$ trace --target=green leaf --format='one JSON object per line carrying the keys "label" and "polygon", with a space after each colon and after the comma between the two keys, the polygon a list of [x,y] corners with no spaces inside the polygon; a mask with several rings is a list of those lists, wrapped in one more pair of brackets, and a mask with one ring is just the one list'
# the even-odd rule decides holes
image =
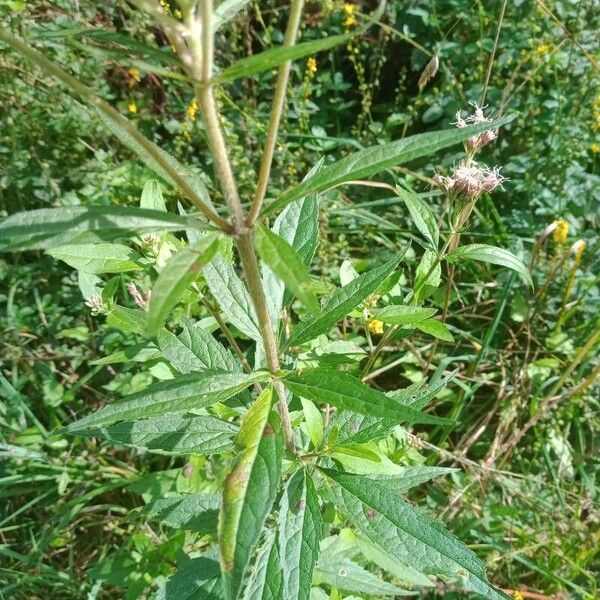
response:
{"label": "green leaf", "polygon": [[0,251],[47,248],[63,245],[69,243],[86,243],[131,237],[144,233],[163,231],[181,231],[187,227],[196,228],[204,228],[203,222],[195,218],[176,215],[132,207],[104,206],[95,206],[85,207],[74,207],[42,209],[13,214],[0,222]]}
{"label": "green leaf", "polygon": [[426,405],[428,401],[436,397],[455,377],[458,372],[457,368],[445,377],[424,387],[418,385],[412,386],[408,388],[390,391],[385,394],[394,400],[417,410],[423,409]]}
{"label": "green leaf", "polygon": [[291,476],[284,491],[280,504],[279,517],[280,524],[279,535],[280,558],[283,582],[283,598],[291,600],[309,600],[314,567],[317,561],[323,526],[318,497],[312,480],[306,469],[300,469]]}
{"label": "green leaf", "polygon": [[348,40],[351,36],[345,35],[339,35],[289,46],[273,47],[257,54],[241,59],[232,65],[224,69],[211,80],[213,85],[221,84],[245,77],[249,77],[261,72],[270,70],[285,62],[295,60],[327,50]]}
{"label": "green leaf", "polygon": [[439,241],[439,230],[436,217],[428,205],[417,195],[397,186],[396,191],[398,195],[404,202],[415,225],[419,231],[431,245],[434,250],[438,249]]}
{"label": "green leaf", "polygon": [[146,313],[140,310],[114,305],[111,309],[107,317],[106,323],[111,327],[125,331],[132,332],[141,335],[143,334],[146,321]]}
{"label": "green leaf", "polygon": [[421,331],[444,341],[453,342],[454,339],[451,333],[443,322],[436,319],[428,319],[415,323],[415,327]]}
{"label": "green leaf", "polygon": [[142,343],[127,347],[102,358],[90,361],[89,364],[96,365],[104,365],[124,363],[135,362],[146,362],[160,357],[160,351],[152,344]]}
{"label": "green leaf", "polygon": [[446,256],[446,260],[451,263],[456,264],[466,259],[480,261],[507,267],[515,271],[520,275],[524,282],[533,287],[533,284],[529,270],[521,260],[508,250],[490,245],[482,244],[470,244],[458,248]]}
{"label": "green leaf", "polygon": [[176,573],[165,582],[164,586],[159,589],[154,600],[199,600],[223,600],[219,562],[206,556],[200,556],[187,561],[183,566],[178,568]]}
{"label": "green leaf", "polygon": [[218,253],[204,269],[204,276],[211,292],[218,303],[228,321],[236,327],[243,333],[256,341],[262,340],[254,307],[251,299],[245,287],[232,266]]}
{"label": "green leaf", "polygon": [[437,312],[436,308],[412,306],[410,305],[390,305],[380,309],[374,309],[371,311],[376,318],[386,323],[398,325],[412,325],[430,318]]}
{"label": "green leaf", "polygon": [[317,298],[310,289],[310,278],[307,268],[294,249],[283,239],[265,227],[261,226],[257,229],[254,239],[255,246],[261,258],[312,313],[317,314],[320,309]]}
{"label": "green leaf", "polygon": [[117,444],[121,444],[178,455],[208,455],[229,451],[233,446],[232,438],[237,433],[237,427],[231,423],[210,415],[198,416],[186,416],[175,414],[145,420],[125,421],[111,426],[81,430],[77,434],[87,437],[100,437]]}
{"label": "green leaf", "polygon": [[166,206],[159,183],[154,180],[149,180],[144,186],[141,197],[140,206],[143,209],[149,209],[163,212],[167,212]]}
{"label": "green leaf", "polygon": [[52,257],[63,261],[73,268],[90,274],[117,273],[139,270],[144,268],[139,262],[142,257],[130,248],[124,245],[112,243],[97,243],[93,244],[72,244],[55,247],[46,251]]}
{"label": "green leaf", "polygon": [[171,309],[178,303],[180,296],[198,276],[200,271],[213,257],[220,248],[220,238],[218,233],[205,235],[200,242],[182,249],[175,253],[166,263],[160,273],[152,289],[148,310],[146,329],[146,335],[151,338],[158,333]]}
{"label": "green leaf", "polygon": [[[385,488],[398,494],[403,494],[410,489],[428,481],[436,477],[449,474],[458,470],[453,468],[418,466],[412,466],[410,467],[400,467],[400,472],[397,474],[382,474],[372,478],[380,482]],[[369,478],[371,476],[365,475]]]}
{"label": "green leaf", "polygon": [[287,343],[287,347],[301,344],[314,338],[330,329],[342,318],[352,311],[363,301],[380,287],[397,266],[401,257],[398,257],[361,275],[345,286],[335,291],[323,306],[319,315],[313,318],[302,321],[295,327]]}
{"label": "green leaf", "polygon": [[186,529],[202,533],[208,533],[216,530],[220,498],[220,494],[193,493],[161,498],[150,502],[142,508],[141,513],[148,521],[160,522],[169,527]]}
{"label": "green leaf", "polygon": [[213,26],[215,32],[226,23],[232,20],[245,6],[249,4],[251,0],[224,0],[215,8],[213,16]]}
{"label": "green leaf", "polygon": [[283,449],[281,432],[276,413],[271,411],[272,390],[268,387],[260,394],[244,417],[236,441],[239,452],[236,457],[233,467],[225,482],[219,522],[218,535],[225,600],[237,600],[241,590],[245,573],[259,539],[262,528],[274,502],[280,485]]}
{"label": "green leaf", "polygon": [[454,536],[444,529],[441,524],[400,498],[396,492],[387,488],[382,481],[323,468],[320,470],[337,484],[333,488],[336,504],[341,510],[367,538],[393,556],[426,573],[433,573],[459,579],[462,586],[491,600],[508,600],[508,596],[492,587],[487,580],[485,565],[476,555]]}
{"label": "green leaf", "polygon": [[399,422],[433,424],[450,424],[452,421],[416,411],[393,400],[384,394],[363,384],[360,380],[346,373],[322,368],[314,368],[284,378],[283,383],[292,393],[318,403],[331,404],[341,409],[346,409],[370,416],[395,419]]}
{"label": "green leaf", "polygon": [[153,417],[206,407],[218,402],[222,402],[230,398],[254,383],[268,381],[269,375],[265,372],[256,372],[250,375],[240,373],[204,372],[195,374],[185,375],[169,380],[153,384],[144,390],[128,396],[121,400],[105,406],[97,411],[69,425],[64,430],[69,433],[79,433],[80,430],[92,427],[105,426],[121,421]]}
{"label": "green leaf", "polygon": [[323,439],[324,431],[323,415],[313,402],[305,398],[301,398],[302,407],[310,439],[315,449],[319,447]]}
{"label": "green leaf", "polygon": [[265,536],[265,540],[260,549],[256,561],[248,578],[248,583],[245,589],[243,600],[283,600],[283,587],[282,574],[279,553],[279,547],[277,541],[277,535],[275,530],[268,530]]}
{"label": "green leaf", "polygon": [[458,128],[419,134],[389,143],[366,148],[343,158],[334,163],[323,168],[318,175],[283,193],[278,199],[266,206],[262,215],[271,214],[280,210],[292,201],[310,193],[321,192],[352,180],[363,179],[395,166],[435,152],[461,142],[478,133],[488,130],[497,129],[513,120],[515,116],[507,116],[492,122],[468,126],[464,128]]}
{"label": "green leaf", "polygon": [[183,374],[207,370],[233,372],[242,372],[242,365],[209,331],[201,327],[200,323],[194,323],[184,318],[182,325],[183,332],[178,336],[163,329],[157,334],[157,342],[162,354],[172,365],[178,371]]}

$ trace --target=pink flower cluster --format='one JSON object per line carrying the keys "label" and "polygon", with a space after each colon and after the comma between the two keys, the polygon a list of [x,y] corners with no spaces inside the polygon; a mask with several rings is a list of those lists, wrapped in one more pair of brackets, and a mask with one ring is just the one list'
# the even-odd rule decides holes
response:
{"label": "pink flower cluster", "polygon": [[482,166],[474,162],[468,163],[461,163],[454,171],[451,177],[447,177],[437,174],[433,178],[437,185],[441,188],[448,194],[453,194],[465,200],[473,200],[479,197],[483,192],[491,192],[495,189],[502,186],[502,184],[506,179],[501,175],[499,166],[492,169]]}
{"label": "pink flower cluster", "polygon": [[[471,103],[475,110],[473,114],[465,118],[462,117],[460,111],[456,113],[456,120],[454,124],[459,128],[463,128],[470,124],[479,124],[492,121],[487,117],[485,116],[483,110],[486,107],[481,107],[475,103]],[[469,152],[473,155],[486,145],[497,138],[497,130],[488,130],[480,134],[472,136],[467,140],[466,145]]]}

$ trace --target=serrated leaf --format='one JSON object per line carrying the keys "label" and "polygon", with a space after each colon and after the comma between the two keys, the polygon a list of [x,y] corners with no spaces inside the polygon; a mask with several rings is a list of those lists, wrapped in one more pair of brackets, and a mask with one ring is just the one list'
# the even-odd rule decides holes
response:
{"label": "serrated leaf", "polygon": [[447,327],[442,321],[435,319],[427,319],[415,323],[414,326],[421,331],[444,341],[452,342],[455,340]]}
{"label": "serrated leaf", "polygon": [[208,455],[229,451],[233,446],[233,439],[238,429],[234,424],[228,422],[210,415],[198,416],[186,416],[174,414],[142,420],[126,421],[105,427],[93,428],[78,431],[78,435],[89,437],[99,437],[115,443],[179,455],[187,455],[191,454]]}
{"label": "serrated leaf", "polygon": [[69,433],[77,433],[83,429],[109,425],[121,421],[136,419],[142,419],[206,407],[218,402],[222,402],[230,398],[254,383],[267,381],[269,377],[267,372],[256,372],[250,375],[239,373],[210,372],[205,372],[186,375],[151,385],[143,391],[130,395],[119,401],[109,404],[95,412],[69,425],[65,430]]}
{"label": "serrated leaf", "polygon": [[66,263],[71,267],[89,274],[118,273],[139,270],[144,267],[140,263],[141,255],[124,245],[112,243],[96,243],[94,244],[72,244],[54,247],[45,252],[51,256]]}
{"label": "serrated leaf", "polygon": [[424,387],[419,385],[411,386],[407,388],[386,392],[386,395],[394,400],[417,410],[423,409],[426,405],[428,401],[436,397],[455,377],[458,372],[457,368],[445,377]]}
{"label": "serrated leaf", "polygon": [[140,208],[145,209],[149,209],[163,212],[167,212],[166,206],[159,183],[154,180],[149,180],[144,186],[140,201]]}
{"label": "serrated leaf", "polygon": [[[396,474],[385,474],[379,475],[375,478],[389,490],[399,494],[403,494],[410,489],[428,481],[436,477],[449,474],[458,470],[453,468],[418,466],[411,466],[409,467],[399,467],[400,471]],[[366,477],[371,478],[368,474]]]}
{"label": "serrated leaf", "polygon": [[260,549],[256,561],[248,578],[248,583],[245,589],[243,600],[283,600],[283,586],[281,566],[279,555],[279,548],[276,531],[270,529],[265,536],[265,540]]}
{"label": "serrated leaf", "polygon": [[0,251],[49,248],[72,243],[87,243],[131,237],[143,233],[163,231],[181,231],[187,228],[204,228],[203,222],[193,217],[182,216],[132,207],[102,206],[76,207],[41,209],[13,214],[0,222]]}
{"label": "serrated leaf", "polygon": [[161,498],[151,501],[142,508],[140,512],[148,521],[161,522],[169,527],[185,529],[203,533],[208,533],[216,530],[218,512],[220,501],[220,494],[195,493],[193,494],[182,494],[174,496]]}
{"label": "serrated leaf", "polygon": [[204,276],[212,294],[218,302],[227,320],[243,333],[256,341],[261,341],[261,337],[258,322],[252,301],[245,287],[232,266],[218,253],[204,269]]}
{"label": "serrated leaf", "polygon": [[259,539],[262,528],[275,500],[280,485],[283,449],[282,438],[277,415],[271,411],[272,393],[271,388],[266,388],[255,401],[244,417],[236,441],[239,452],[236,457],[234,465],[225,482],[219,521],[218,535],[225,600],[237,600],[240,594],[246,570]]}
{"label": "serrated leaf", "polygon": [[401,256],[362,274],[346,286],[336,290],[324,304],[319,315],[301,322],[295,327],[290,338],[287,343],[287,347],[301,344],[314,338],[330,329],[342,318],[352,311],[363,301],[377,290],[398,265]]}
{"label": "serrated leaf", "polygon": [[200,270],[210,261],[219,249],[220,241],[219,233],[206,235],[200,242],[177,251],[167,262],[160,273],[153,287],[148,308],[148,313],[146,327],[146,336],[151,337],[156,335],[163,324],[169,312],[178,302],[181,294],[199,275]]}
{"label": "serrated leaf", "polygon": [[168,579],[158,591],[155,600],[199,600],[223,600],[219,562],[208,557],[201,556],[189,560],[183,566],[178,568],[176,573]]}
{"label": "serrated leaf", "polygon": [[429,206],[417,195],[397,186],[396,189],[398,196],[402,199],[408,210],[412,220],[419,231],[431,245],[434,250],[438,249],[439,241],[439,230],[435,216]]}
{"label": "serrated leaf", "polygon": [[285,240],[265,227],[261,226],[256,229],[254,240],[255,246],[261,258],[271,269],[313,314],[317,314],[320,309],[318,300],[310,288],[310,277],[306,267],[292,246],[288,244]]}
{"label": "serrated leaf", "polygon": [[242,365],[229,350],[224,347],[212,334],[198,324],[185,319],[182,322],[182,333],[178,336],[163,329],[157,334],[157,343],[163,356],[182,374],[207,370],[220,370],[228,372],[242,372]]}
{"label": "serrated leaf", "polygon": [[323,168],[318,175],[283,193],[278,199],[266,206],[263,215],[279,211],[290,202],[309,193],[322,192],[348,181],[367,178],[389,168],[435,152],[461,142],[478,133],[488,130],[497,129],[513,120],[515,116],[507,116],[489,123],[471,125],[466,127],[419,134],[388,143],[366,148],[343,158],[334,163]]}
{"label": "serrated leaf", "polygon": [[341,510],[367,538],[393,556],[428,574],[438,574],[459,579],[462,586],[491,600],[507,600],[509,597],[489,584],[484,563],[458,539],[443,528],[441,524],[400,498],[395,491],[387,489],[379,480],[322,468],[322,472],[334,482],[333,490],[336,504]]}
{"label": "serrated leaf", "polygon": [[410,305],[391,305],[378,309],[373,309],[371,311],[376,318],[386,323],[398,325],[412,325],[430,318],[437,312],[436,308],[412,306]]}
{"label": "serrated leaf", "polygon": [[125,331],[132,332],[141,335],[143,335],[146,319],[146,312],[136,309],[114,305],[110,310],[106,322],[108,326]]}
{"label": "serrated leaf", "polygon": [[400,423],[450,424],[452,421],[420,412],[396,402],[382,393],[365,385],[358,379],[346,373],[322,368],[315,368],[287,376],[283,380],[285,387],[298,396],[306,398],[318,403],[331,404],[339,408],[353,411],[370,416],[395,419]]}
{"label": "serrated leaf", "polygon": [[232,65],[224,69],[211,80],[214,85],[226,83],[244,77],[249,77],[258,73],[272,69],[287,61],[291,61],[327,50],[347,41],[351,36],[345,35],[339,35],[288,46],[272,47],[262,52],[239,60]]}
{"label": "serrated leaf", "polygon": [[309,600],[314,568],[319,554],[319,544],[322,538],[322,521],[318,497],[312,480],[306,469],[300,469],[293,474],[286,485],[280,504],[279,517],[280,524],[279,533],[279,546],[283,583],[283,598],[291,600]]}
{"label": "serrated leaf", "polygon": [[301,402],[305,420],[311,441],[315,449],[319,447],[323,439],[324,431],[324,427],[323,416],[320,410],[316,407],[314,403],[305,398],[301,398]]}
{"label": "serrated leaf", "polygon": [[505,249],[485,244],[472,244],[461,246],[445,257],[449,263],[456,264],[465,259],[480,261],[507,267],[515,271],[520,275],[524,282],[533,287],[533,284],[529,270],[522,261],[511,252]]}

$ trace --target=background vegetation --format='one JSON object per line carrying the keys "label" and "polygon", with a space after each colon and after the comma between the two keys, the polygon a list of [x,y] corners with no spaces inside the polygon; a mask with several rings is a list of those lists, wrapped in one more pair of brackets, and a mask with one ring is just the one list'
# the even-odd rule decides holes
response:
{"label": "background vegetation", "polygon": [[[512,273],[476,263],[461,265],[456,285],[435,292],[433,303],[450,308],[448,324],[457,342],[432,343],[428,337],[404,339],[386,349],[385,364],[372,383],[384,390],[418,382],[437,368],[460,367],[459,380],[432,405],[437,414],[457,418],[459,427],[405,439],[396,459],[461,468],[420,488],[410,497],[439,517],[486,560],[495,584],[530,597],[597,598],[600,566],[598,332],[600,95],[597,36],[600,14],[599,3],[562,0],[498,2],[459,0],[390,1],[378,24],[340,47],[294,63],[288,109],[275,159],[272,194],[300,181],[321,156],[339,156],[361,147],[447,126],[470,101],[485,102],[494,116],[515,111],[518,116],[484,152],[484,162],[503,168],[505,189],[479,201],[468,241],[502,244],[529,263],[536,288],[529,292]],[[165,377],[166,364],[151,353],[131,353],[124,363],[106,364],[99,359],[134,341],[132,333],[120,329],[86,307],[75,272],[42,252],[0,258],[0,598],[141,598],[172,573],[186,536],[160,523],[150,527],[135,509],[164,492],[203,488],[206,457],[172,458],[52,433],[111,399],[131,393]],[[213,172],[203,130],[188,84],[175,66],[165,34],[127,2],[4,0],[0,5],[4,23],[95,89],[160,146],[204,174]],[[32,70],[13,53],[0,56],[0,211],[6,214],[37,207],[136,204],[150,174],[91,115],[40,70]],[[328,242],[320,245],[314,273],[338,280],[341,263],[350,257],[359,272],[371,262],[373,250],[390,254],[415,236],[401,200],[378,188],[347,187],[326,193],[320,226]],[[252,193],[273,90],[274,74],[266,72],[230,86],[218,96],[243,199]],[[217,64],[225,65],[282,39],[286,10],[284,2],[251,2],[242,15],[218,35]],[[324,1],[307,3],[302,41],[350,31],[374,6]],[[447,208],[428,179],[437,171],[447,171],[461,157],[458,149],[397,169],[389,177],[404,177],[442,215]],[[348,341],[359,347],[378,335],[377,325],[352,331]],[[439,72],[422,87],[418,81],[434,53],[439,56]],[[431,588],[423,597],[459,597],[451,587]],[[418,263],[414,247],[404,258],[403,269],[412,275]],[[168,207],[176,211],[178,198],[163,188]],[[205,177],[216,205],[220,194]],[[555,221],[559,225],[544,238],[543,231]],[[126,279],[116,282],[126,298]],[[144,290],[149,281],[135,281]]]}

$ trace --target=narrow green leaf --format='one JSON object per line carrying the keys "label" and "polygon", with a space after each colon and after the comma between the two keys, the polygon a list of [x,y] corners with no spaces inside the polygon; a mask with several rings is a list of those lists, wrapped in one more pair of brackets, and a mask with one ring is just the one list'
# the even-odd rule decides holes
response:
{"label": "narrow green leaf", "polygon": [[279,546],[277,540],[277,534],[275,530],[268,530],[265,536],[265,540],[261,547],[257,558],[253,568],[248,578],[248,583],[245,589],[243,600],[283,600],[283,588],[282,573],[279,552]]}
{"label": "narrow green leaf", "polygon": [[213,257],[219,249],[220,241],[219,233],[212,233],[207,235],[198,243],[179,250],[166,263],[160,273],[153,287],[148,309],[146,329],[146,335],[151,338],[158,333],[171,309],[178,303],[181,293],[199,276],[199,272]]}
{"label": "narrow green leaf", "polygon": [[167,212],[166,206],[159,183],[154,180],[149,180],[144,186],[141,197],[140,204],[140,208],[145,209],[149,209],[163,212]]}
{"label": "narrow green leaf", "polygon": [[305,320],[296,325],[286,346],[299,345],[314,338],[330,329],[342,318],[352,311],[363,301],[380,287],[397,266],[401,257],[398,257],[382,265],[362,274],[347,285],[335,291],[325,303],[319,315],[313,318]]}
{"label": "narrow green leaf", "polygon": [[255,246],[261,258],[311,312],[317,314],[320,308],[317,298],[310,289],[310,278],[307,268],[291,245],[283,239],[265,227],[261,226],[257,228],[254,240]]}
{"label": "narrow green leaf", "polygon": [[140,263],[141,255],[124,245],[112,243],[96,243],[94,244],[72,244],[55,247],[45,252],[51,256],[66,263],[71,267],[89,274],[118,273],[139,270],[144,267]]}
{"label": "narrow green leaf", "polygon": [[220,494],[192,493],[160,498],[150,502],[141,509],[141,514],[149,521],[161,522],[169,527],[180,529],[186,529],[202,533],[208,533],[216,530],[220,498]]}
{"label": "narrow green leaf", "polygon": [[218,529],[221,565],[225,600],[237,600],[240,594],[246,570],[259,539],[262,528],[274,502],[280,485],[283,449],[280,427],[275,413],[271,411],[272,390],[268,387],[259,396],[244,417],[236,441],[239,451],[232,469],[225,482]]}
{"label": "narrow green leaf", "polygon": [[341,409],[346,409],[370,416],[395,419],[399,422],[433,424],[451,424],[449,420],[419,412],[407,406],[402,405],[380,392],[363,384],[360,380],[346,373],[322,368],[314,368],[284,378],[283,383],[292,393],[319,403],[331,404]]}
{"label": "narrow green leaf", "polygon": [[111,327],[124,331],[132,332],[141,335],[143,335],[146,319],[146,313],[140,310],[114,305],[111,309],[107,317],[106,323]]}
{"label": "narrow green leaf", "polygon": [[373,309],[372,312],[376,318],[386,323],[398,325],[412,325],[430,318],[437,312],[436,308],[412,306],[410,305],[390,305],[380,309]]}
{"label": "narrow green leaf", "polygon": [[78,433],[83,429],[109,425],[121,421],[153,417],[206,407],[218,402],[222,402],[230,398],[254,383],[268,381],[269,375],[265,372],[256,372],[250,375],[240,373],[205,372],[181,376],[154,384],[144,390],[128,396],[121,400],[105,406],[97,411],[69,425],[65,430],[69,433]]}
{"label": "narrow green leaf", "polygon": [[324,167],[318,175],[283,193],[278,199],[266,206],[262,215],[272,214],[280,210],[293,200],[311,193],[324,191],[348,181],[366,178],[397,165],[428,155],[461,142],[478,133],[488,130],[497,129],[513,120],[515,115],[504,117],[492,122],[433,132],[422,133],[392,142],[364,149],[343,158],[331,165]]}
{"label": "narrow green leaf", "polygon": [[218,302],[227,320],[243,333],[256,341],[262,340],[254,307],[249,295],[244,285],[233,268],[221,255],[217,254],[204,270],[204,276],[212,294]]}
{"label": "narrow green leaf", "polygon": [[214,85],[226,83],[244,77],[249,77],[261,72],[270,70],[285,62],[295,60],[327,50],[345,42],[351,37],[347,35],[339,35],[289,46],[273,47],[257,54],[241,59],[232,65],[222,70],[212,81]]}
{"label": "narrow green leaf", "polygon": [[99,437],[117,444],[123,444],[145,449],[179,455],[195,454],[200,455],[209,455],[229,451],[233,446],[232,438],[237,433],[237,427],[231,423],[210,415],[198,416],[185,416],[177,414],[172,414],[143,420],[125,421],[105,427],[93,428],[78,431],[78,435],[89,437]]}
{"label": "narrow green leaf", "polygon": [[165,231],[180,231],[188,228],[203,228],[203,222],[195,218],[170,214],[157,211],[130,207],[106,206],[93,206],[87,207],[78,206],[74,207],[41,209],[13,214],[0,222],[0,251],[48,248],[73,243],[87,243],[132,237],[143,233]]}
{"label": "narrow green leaf", "polygon": [[301,401],[309,435],[312,443],[315,448],[319,447],[323,439],[324,431],[324,427],[323,416],[320,410],[316,407],[314,403],[305,398],[301,398]]}
{"label": "narrow green leaf", "polygon": [[401,473],[389,475],[383,474],[376,477],[365,476],[377,480],[389,490],[402,495],[410,489],[428,481],[436,477],[449,474],[458,470],[453,468],[421,466],[412,466],[410,467],[400,467]]}
{"label": "narrow green leaf", "polygon": [[194,323],[184,318],[182,325],[183,332],[178,336],[163,329],[157,334],[157,342],[163,356],[182,374],[207,370],[231,372],[242,372],[242,366],[238,359],[227,349],[207,330],[200,326],[200,323]]}
{"label": "narrow green leaf", "polygon": [[436,397],[440,392],[444,390],[447,386],[457,375],[459,369],[455,369],[445,377],[436,382],[423,387],[418,385],[412,386],[408,388],[390,391],[385,394],[394,400],[417,410],[423,409],[430,400]]}
{"label": "narrow green leaf", "polygon": [[457,264],[465,259],[480,261],[507,267],[515,271],[520,275],[524,282],[533,287],[533,284],[529,270],[521,260],[508,250],[494,246],[483,244],[472,244],[461,246],[445,257],[449,263]]}
{"label": "narrow green leaf", "polygon": [[438,249],[439,241],[439,230],[436,217],[428,205],[416,194],[409,192],[398,186],[397,185],[396,190],[398,195],[404,202],[416,227],[419,231],[431,245],[434,250]]}
{"label": "narrow green leaf", "polygon": [[102,358],[90,361],[90,364],[95,365],[104,365],[124,363],[135,362],[146,362],[160,357],[160,351],[152,344],[142,343],[127,347]]}
{"label": "narrow green leaf", "polygon": [[367,538],[393,556],[426,573],[433,573],[458,579],[461,585],[491,600],[507,600],[509,597],[489,584],[484,563],[458,539],[443,528],[441,524],[400,498],[396,492],[387,488],[383,482],[359,475],[350,474],[328,469],[320,469],[336,484],[333,488],[336,503],[341,510]]}
{"label": "narrow green leaf", "polygon": [[421,331],[444,341],[452,342],[455,340],[447,327],[442,321],[435,319],[427,319],[419,322],[415,323],[415,327]]}
{"label": "narrow green leaf", "polygon": [[177,572],[166,581],[156,594],[155,600],[223,600],[219,562],[206,556],[200,556],[187,561],[182,567],[178,567]]}
{"label": "narrow green leaf", "polygon": [[280,555],[283,583],[283,598],[291,600],[309,600],[314,567],[317,561],[323,526],[318,497],[312,480],[306,469],[300,469],[293,474],[289,480],[283,494],[280,505],[279,516],[280,523],[279,536]]}

